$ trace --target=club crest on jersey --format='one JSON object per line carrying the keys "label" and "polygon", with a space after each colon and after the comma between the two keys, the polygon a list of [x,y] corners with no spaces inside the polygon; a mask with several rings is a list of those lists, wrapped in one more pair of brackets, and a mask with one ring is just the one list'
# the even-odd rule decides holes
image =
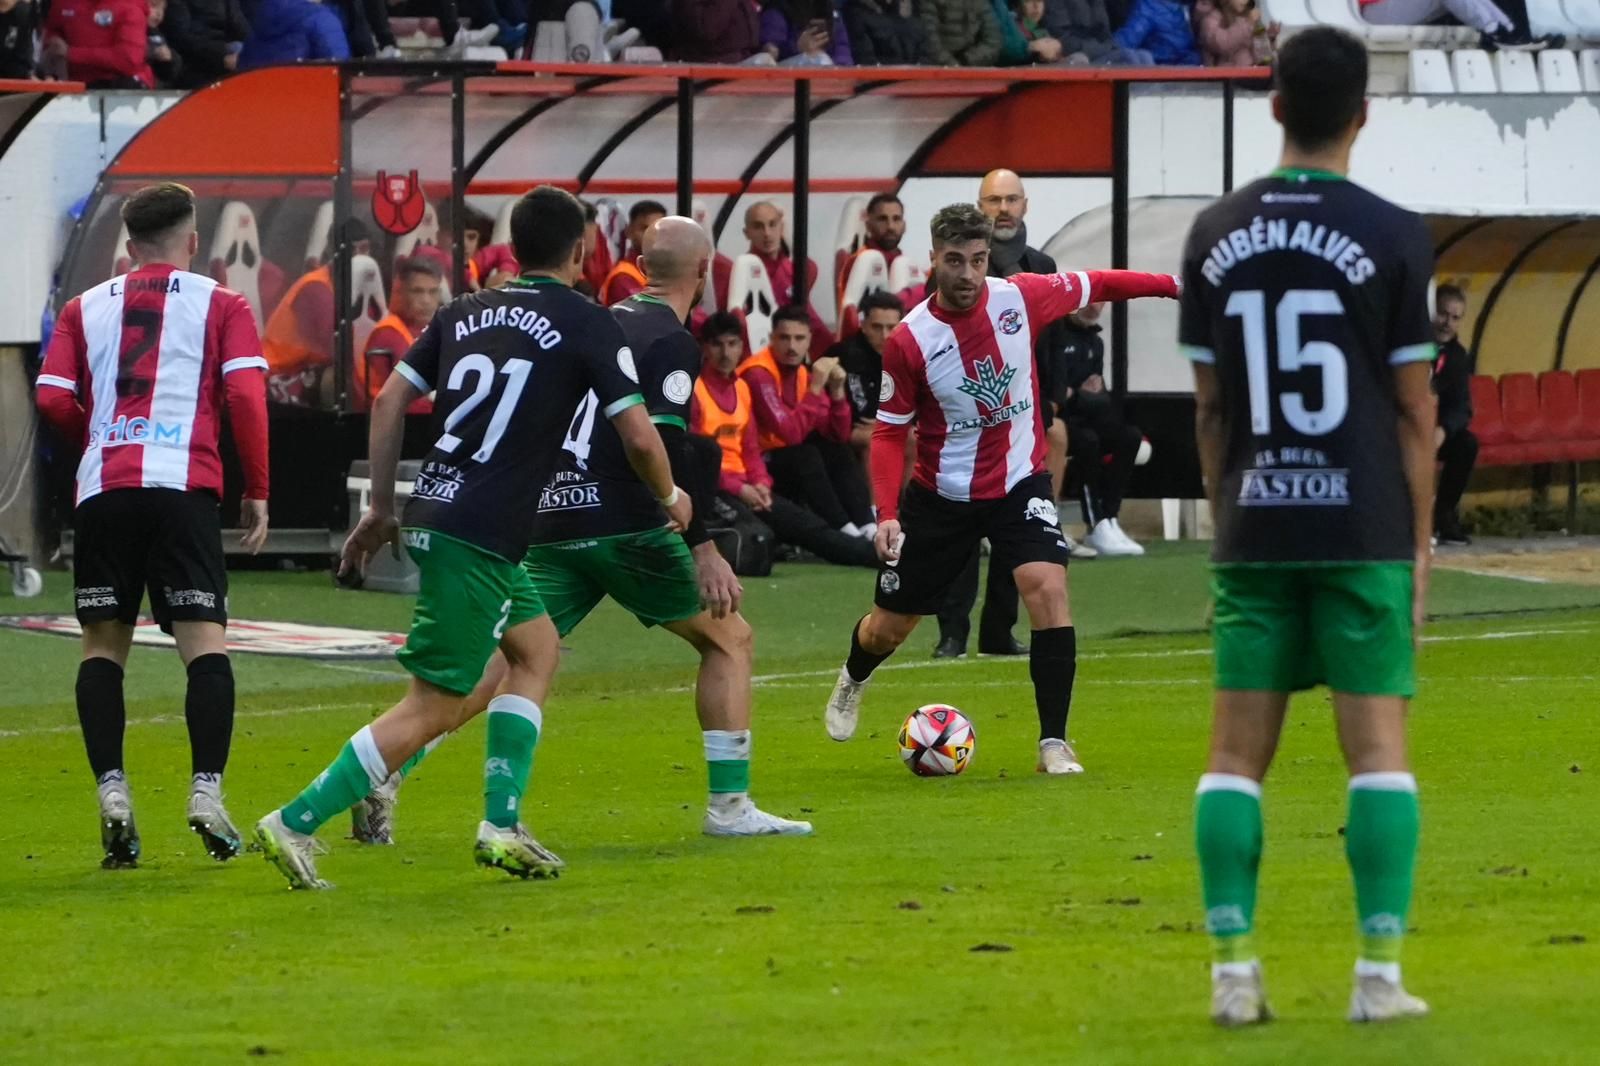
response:
{"label": "club crest on jersey", "polygon": [[692,392],[693,384],[689,374],[681,370],[677,370],[668,375],[662,385],[662,392],[666,399],[678,405],[687,402]]}
{"label": "club crest on jersey", "polygon": [[1052,527],[1059,525],[1057,508],[1049,501],[1039,497],[1031,497],[1028,502],[1025,511],[1025,518],[1031,520],[1039,520]]}
{"label": "club crest on jersey", "polygon": [[898,573],[892,570],[884,570],[880,575],[878,583],[880,590],[886,594],[894,594],[900,587],[900,577]]}
{"label": "club crest on jersey", "polygon": [[889,402],[893,397],[895,393],[895,387],[894,382],[891,376],[886,373],[882,376],[879,392],[878,400],[880,404]]}
{"label": "club crest on jersey", "polygon": [[1007,309],[1001,313],[998,319],[998,327],[1001,333],[1008,335],[1014,335],[1022,330],[1022,320],[1020,311],[1016,309]]}
{"label": "club crest on jersey", "polygon": [[987,356],[973,366],[977,377],[964,376],[958,386],[959,391],[974,398],[981,408],[996,409],[1004,404],[1007,390],[1016,373],[1016,367],[996,368],[993,356]]}

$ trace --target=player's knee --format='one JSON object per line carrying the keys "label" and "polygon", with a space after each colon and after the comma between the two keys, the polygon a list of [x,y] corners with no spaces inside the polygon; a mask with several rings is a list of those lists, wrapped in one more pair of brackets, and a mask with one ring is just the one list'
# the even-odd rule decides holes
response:
{"label": "player's knee", "polygon": [[741,615],[734,613],[719,619],[710,619],[709,615],[704,616],[709,623],[704,627],[700,649],[702,653],[713,650],[738,661],[747,663],[753,661],[754,645],[754,635],[751,626]]}
{"label": "player's knee", "polygon": [[903,615],[884,611],[874,610],[862,624],[862,644],[870,648],[894,650],[904,643],[916,625],[917,620],[915,616]]}

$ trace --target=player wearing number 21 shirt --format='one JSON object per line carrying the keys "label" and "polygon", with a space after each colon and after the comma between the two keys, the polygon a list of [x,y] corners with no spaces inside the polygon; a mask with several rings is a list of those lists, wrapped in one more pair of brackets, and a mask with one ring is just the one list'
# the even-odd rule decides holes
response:
{"label": "player wearing number 21 shirt", "polygon": [[[885,343],[882,387],[870,454],[879,525],[876,544],[882,563],[873,610],[853,629],[850,652],[826,709],[825,724],[831,738],[844,741],[855,733],[863,689],[875,669],[907,638],[922,615],[935,613],[982,537],[991,540],[995,558],[1009,561],[1033,626],[1029,665],[1040,724],[1039,771],[1057,774],[1083,771],[1065,735],[1076,664],[1076,641],[1068,606],[1065,567],[1069,558],[1044,465],[1046,446],[1034,349],[1039,331],[1092,302],[1178,296],[1178,280],[1174,276],[1116,270],[986,277],[993,223],[971,204],[944,207],[932,220],[933,295],[910,312]],[[917,431],[917,454],[911,482],[900,499],[906,439],[913,424]]]}
{"label": "player wearing number 21 shirt", "polygon": [[[357,571],[372,552],[402,539],[421,575],[410,633],[397,659],[413,678],[402,701],[351,738],[334,762],[294,800],[260,820],[256,834],[267,856],[295,888],[326,888],[315,870],[313,832],[402,769],[426,744],[458,725],[463,705],[498,645],[510,665],[488,709],[484,815],[474,851],[476,862],[520,876],[554,876],[563,865],[520,825],[519,808],[542,721],[540,706],[558,654],[556,631],[522,562],[540,496],[562,447],[574,409],[591,390],[620,437],[631,466],[680,529],[691,517],[687,497],[675,487],[663,443],[644,406],[631,351],[613,316],[570,288],[582,274],[585,215],[580,201],[562,191],[543,185],[518,200],[510,216],[513,244],[524,273],[506,287],[465,295],[437,313],[384,386],[373,406],[369,439],[372,505],[344,546],[341,573]],[[394,481],[405,411],[413,400],[437,389],[434,417],[438,436],[420,470],[401,525],[394,512]]]}

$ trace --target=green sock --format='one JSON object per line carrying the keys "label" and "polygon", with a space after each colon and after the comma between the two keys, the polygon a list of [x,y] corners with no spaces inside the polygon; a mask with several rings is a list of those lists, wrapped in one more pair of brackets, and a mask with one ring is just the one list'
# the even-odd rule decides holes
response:
{"label": "green sock", "polygon": [[708,771],[710,793],[714,796],[748,792],[750,775],[751,732],[747,729],[738,731],[720,730],[703,730],[703,742]]}
{"label": "green sock", "polygon": [[538,705],[522,697],[508,694],[495,697],[488,706],[487,754],[484,770],[485,820],[501,829],[514,827],[519,821],[520,802],[527,784],[542,723],[542,714]]}
{"label": "green sock", "polygon": [[342,813],[387,777],[388,771],[372,737],[370,727],[365,727],[348,740],[334,761],[293,801],[282,808],[282,817],[286,825],[294,831],[311,834],[328,820]]}
{"label": "green sock", "polygon": [[1419,831],[1419,811],[1415,780],[1410,772],[1362,773],[1350,778],[1345,849],[1353,877],[1360,924],[1362,961],[1398,964],[1412,889],[1414,863]]}
{"label": "green sock", "polygon": [[1214,963],[1236,963],[1254,960],[1253,920],[1263,836],[1259,782],[1238,775],[1206,773],[1200,779],[1196,804],[1196,841],[1201,867],[1207,930],[1212,941]]}
{"label": "green sock", "polygon": [[398,772],[403,780],[408,777],[410,772],[450,736],[451,734],[447,732],[431,740],[420,750],[398,768]]}

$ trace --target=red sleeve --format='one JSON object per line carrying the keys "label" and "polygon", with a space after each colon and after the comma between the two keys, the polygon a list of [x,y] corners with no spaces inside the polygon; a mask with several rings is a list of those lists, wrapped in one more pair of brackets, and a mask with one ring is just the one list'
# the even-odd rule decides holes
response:
{"label": "red sleeve", "polygon": [[916,415],[916,397],[922,383],[922,360],[908,331],[898,330],[890,335],[883,352],[883,376],[880,388],[877,420],[897,425],[908,425]]}
{"label": "red sleeve", "polygon": [[728,310],[728,294],[732,268],[732,260],[724,255],[719,254],[714,257],[712,271],[712,276],[714,297],[717,308]]}
{"label": "red sleeve", "polygon": [[1173,275],[1109,270],[1013,275],[1009,280],[1021,291],[1030,319],[1039,327],[1076,312],[1091,303],[1106,301],[1117,302],[1144,297],[1177,298],[1179,284]]}
{"label": "red sleeve", "polygon": [[143,13],[145,9],[143,3],[119,6],[115,16],[115,43],[102,46],[80,45],[69,42],[68,63],[84,63],[110,70],[128,77],[143,77],[148,48],[146,20]]}
{"label": "red sleeve", "polygon": [[741,447],[745,465],[745,482],[768,487],[773,483],[760,448],[755,422],[746,422],[745,432],[741,442]]}
{"label": "red sleeve", "polygon": [[221,372],[223,376],[225,401],[232,433],[245,480],[244,497],[251,499],[268,499],[269,473],[266,386],[266,364],[250,307],[242,296],[235,295],[224,316],[221,331]]}
{"label": "red sleeve", "polygon": [[[374,401],[396,365],[405,354],[409,347],[403,335],[391,326],[385,326],[375,330],[369,337],[358,371],[358,379],[364,379],[366,386],[366,403]],[[374,353],[388,352],[388,354],[374,359]]]}
{"label": "red sleeve", "polygon": [[36,403],[42,418],[66,439],[81,447],[87,431],[87,413],[78,398],[86,382],[82,381],[84,344],[82,330],[80,301],[74,297],[64,308],[56,324],[36,385]]}
{"label": "red sleeve", "polygon": [[818,427],[826,439],[848,444],[853,424],[852,409],[847,398],[835,400],[829,397],[830,404],[826,420]]}
{"label": "red sleeve", "polygon": [[294,300],[291,310],[295,318],[301,337],[314,344],[324,363],[331,363],[333,335],[336,324],[334,299],[331,287],[319,284],[307,284],[301,288]]}
{"label": "red sleeve", "polygon": [[910,433],[910,425],[879,421],[874,425],[869,454],[869,462],[873,494],[879,523],[897,518],[900,494],[904,479],[906,443]]}
{"label": "red sleeve", "polygon": [[750,388],[756,416],[755,421],[761,430],[776,435],[786,447],[801,443],[827,414],[828,402],[827,397],[816,397],[808,393],[794,407],[790,407],[782,397],[779,384],[764,369],[754,369],[745,374],[745,381]]}

